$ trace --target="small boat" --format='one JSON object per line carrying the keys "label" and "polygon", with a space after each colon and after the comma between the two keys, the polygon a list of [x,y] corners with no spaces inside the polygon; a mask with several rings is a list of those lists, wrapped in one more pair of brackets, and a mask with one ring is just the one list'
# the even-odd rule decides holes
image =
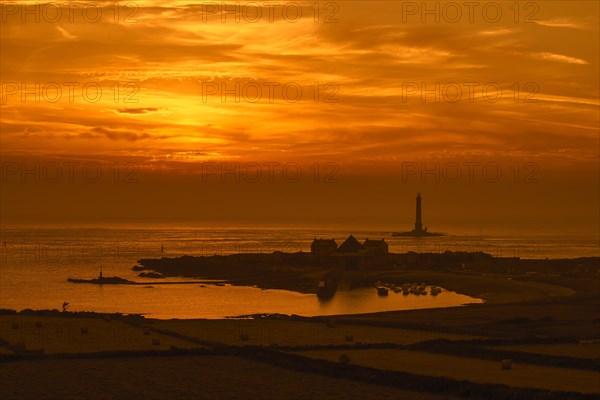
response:
{"label": "small boat", "polygon": [[339,282],[339,274],[332,272],[330,272],[323,277],[319,282],[317,289],[317,297],[321,299],[327,299],[332,298],[337,290]]}

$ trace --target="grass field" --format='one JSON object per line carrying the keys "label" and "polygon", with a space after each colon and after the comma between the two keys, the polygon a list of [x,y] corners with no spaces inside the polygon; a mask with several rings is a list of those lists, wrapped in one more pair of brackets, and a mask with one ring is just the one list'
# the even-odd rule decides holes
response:
{"label": "grass field", "polygon": [[488,335],[509,338],[523,336],[558,337],[570,337],[584,339],[600,337],[600,321],[598,313],[600,306],[600,300],[571,300],[567,298],[559,300],[548,300],[529,303],[507,304],[479,304],[449,309],[436,309],[416,310],[358,315],[349,315],[337,317],[342,321],[350,323],[362,323],[370,325],[383,325],[392,326],[400,324],[411,324],[429,328],[441,327],[450,330],[457,330],[461,332],[480,334],[485,331]]}
{"label": "grass field", "polygon": [[340,354],[344,353],[349,356],[352,364],[360,365],[385,370],[400,371],[429,376],[441,376],[459,380],[466,380],[479,383],[495,383],[518,387],[532,387],[552,390],[573,391],[587,393],[600,393],[600,373],[593,371],[577,370],[521,364],[515,364],[511,370],[501,370],[500,362],[443,355],[425,352],[385,349],[387,350],[315,350],[295,352],[303,356],[332,361],[339,361]]}
{"label": "grass field", "polygon": [[451,397],[409,392],[394,388],[367,384],[288,370],[249,360],[223,356],[190,356],[184,357],[97,359],[22,361],[0,364],[0,384],[3,400],[44,399],[76,399],[80,400],[119,399],[137,400],[162,399],[309,399],[354,400],[377,399],[430,400],[458,399]]}
{"label": "grass field", "polygon": [[499,350],[504,350],[522,352],[538,354],[558,356],[564,356],[589,359],[596,359],[600,360],[600,343],[563,343],[561,344],[536,344],[518,345],[500,346],[490,347]]}
{"label": "grass field", "polygon": [[[7,341],[12,345],[24,344],[26,350],[34,350],[43,348],[45,354],[62,353],[75,353],[108,351],[131,350],[137,351],[144,350],[165,350],[173,346],[184,348],[199,347],[198,345],[152,332],[145,334],[144,329],[134,327],[124,322],[116,320],[105,321],[97,318],[63,318],[39,316],[9,315],[0,315],[0,338]],[[161,343],[155,344],[157,339]],[[86,334],[81,331],[86,329]]]}
{"label": "grass field", "polygon": [[[372,327],[359,325],[339,324],[329,327],[326,323],[318,322],[283,320],[156,320],[150,321],[150,326],[168,330],[190,337],[205,341],[223,343],[231,345],[262,345],[297,346],[338,345],[358,343],[386,343],[409,344],[427,340],[445,338],[451,340],[464,340],[476,338],[472,336],[440,332],[430,332],[399,328]],[[241,340],[241,335],[247,335],[247,340]]]}

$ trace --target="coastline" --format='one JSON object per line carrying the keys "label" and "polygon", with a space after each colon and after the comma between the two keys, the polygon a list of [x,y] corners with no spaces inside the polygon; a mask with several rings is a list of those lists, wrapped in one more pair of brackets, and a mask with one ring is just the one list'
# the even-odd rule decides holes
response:
{"label": "coastline", "polygon": [[[163,386],[166,381],[177,381],[205,363],[223,379],[241,363],[253,374],[251,380],[281,379],[282,374],[296,374],[311,371],[310,380],[335,378],[324,382],[323,386],[342,394],[351,385],[367,384],[358,397],[365,398],[386,388],[408,391],[409,398],[423,399],[458,399],[465,390],[482,394],[487,398],[508,397],[516,399],[590,399],[597,395],[598,366],[594,354],[600,354],[597,311],[600,305],[597,294],[598,273],[579,273],[569,277],[540,274],[518,282],[513,279],[492,285],[499,275],[489,275],[412,270],[402,272],[398,277],[416,279],[427,276],[455,289],[475,284],[487,284],[489,302],[459,307],[424,309],[362,314],[309,317],[290,315],[255,315],[240,319],[177,319],[159,320],[136,315],[24,310],[18,313],[0,309],[0,366],[4,375],[14,377],[2,387],[22,393],[22,384],[29,370],[51,369],[93,370],[110,381],[110,387],[121,387],[129,375],[114,371],[113,364],[151,376]],[[499,368],[498,360],[511,359],[516,371],[508,373]],[[56,389],[68,391],[72,387],[68,380],[51,379]],[[168,376],[147,366],[169,364]],[[562,286],[575,292],[557,290],[554,284],[559,277]],[[397,363],[406,358],[422,361],[415,363]],[[205,381],[194,393],[204,393]],[[387,278],[391,280],[395,272],[387,271]],[[232,393],[223,387],[220,393]],[[380,383],[372,386],[373,378]]]}
{"label": "coastline", "polygon": [[[343,271],[346,288],[359,287],[371,287],[378,281],[400,285],[407,282],[425,282],[473,297],[482,299],[489,304],[518,302],[572,296],[580,289],[591,290],[589,280],[577,279],[577,274],[599,269],[600,258],[594,257],[549,260],[504,258],[498,258],[482,253],[457,253],[451,257],[441,258],[439,254],[389,254],[387,265],[360,271]],[[262,289],[281,289],[307,294],[316,294],[317,283],[329,272],[338,268],[334,265],[314,265],[310,253],[285,253],[277,252],[270,254],[237,254],[226,256],[195,257],[187,256],[173,258],[143,259],[132,269],[144,273],[153,272],[165,277],[178,277],[198,279],[217,279],[235,286],[253,286]]]}

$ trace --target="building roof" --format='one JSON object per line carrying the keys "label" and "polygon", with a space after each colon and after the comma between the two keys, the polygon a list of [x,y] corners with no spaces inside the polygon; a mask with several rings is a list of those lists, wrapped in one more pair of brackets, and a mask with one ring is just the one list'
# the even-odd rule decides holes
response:
{"label": "building roof", "polygon": [[365,248],[370,247],[375,247],[386,246],[387,244],[384,239],[376,240],[369,239],[367,238],[363,244],[364,249]]}
{"label": "building roof", "polygon": [[337,253],[347,254],[350,253],[355,253],[362,249],[362,246],[358,241],[353,235],[350,235],[340,246],[337,250]]}
{"label": "building roof", "polygon": [[325,243],[330,242],[328,243],[336,244],[335,239],[319,239],[315,238],[313,242],[314,243]]}

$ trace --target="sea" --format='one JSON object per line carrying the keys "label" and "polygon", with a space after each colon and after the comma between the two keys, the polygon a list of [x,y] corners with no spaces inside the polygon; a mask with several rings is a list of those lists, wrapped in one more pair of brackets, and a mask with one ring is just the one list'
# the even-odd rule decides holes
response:
{"label": "sea", "polygon": [[[342,228],[331,227],[254,225],[236,226],[231,225],[170,223],[96,224],[3,224],[0,231],[0,308],[15,309],[61,309],[63,302],[68,302],[70,311],[118,312],[162,319],[175,318],[220,318],[265,313],[294,314],[307,316],[349,314],[437,307],[453,307],[483,301],[466,295],[445,290],[438,296],[406,296],[392,292],[387,296],[378,296],[374,289],[368,288],[337,292],[333,299],[324,302],[313,295],[284,290],[264,290],[254,287],[189,284],[153,285],[153,278],[140,278],[131,268],[142,258],[178,257],[184,255],[222,255],[240,253],[258,253],[310,251],[310,245],[314,238],[334,238],[339,245],[351,234],[361,241],[367,239],[385,239],[391,252],[408,252],[481,251],[501,257],[542,258],[567,258],[600,256],[598,232],[557,229],[486,229],[445,227],[446,236],[419,238],[391,236],[391,229],[346,226]],[[104,276],[118,276],[148,285],[105,285],[77,284],[66,282],[68,278],[96,278],[101,270]],[[181,281],[181,278],[166,278],[172,281]]]}

